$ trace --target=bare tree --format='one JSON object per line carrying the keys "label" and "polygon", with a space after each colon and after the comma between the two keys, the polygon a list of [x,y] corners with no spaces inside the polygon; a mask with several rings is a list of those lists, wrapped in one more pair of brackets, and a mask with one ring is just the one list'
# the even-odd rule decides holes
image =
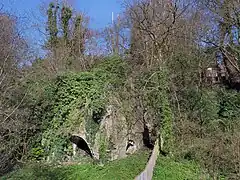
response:
{"label": "bare tree", "polygon": [[22,155],[26,153],[26,147],[24,139],[27,135],[29,128],[33,126],[28,122],[27,114],[27,109],[21,109],[21,108],[26,96],[26,92],[22,92],[19,88],[19,83],[22,78],[21,65],[22,59],[27,47],[25,42],[17,30],[16,26],[17,18],[1,12],[0,17],[0,41],[2,42],[0,46],[0,113],[0,143],[2,144],[0,150],[0,174],[8,171],[16,160],[17,159],[22,157]]}
{"label": "bare tree", "polygon": [[[146,61],[146,66],[150,67],[160,63],[160,64],[164,62],[163,59],[164,54],[169,53],[169,45],[174,43],[174,37],[182,28],[182,23],[181,23],[190,3],[181,4],[177,1],[166,1],[163,0],[159,1],[134,1],[131,3],[126,3],[128,16],[129,17],[132,31],[132,37],[131,46],[133,50],[131,51],[134,56],[140,57]],[[142,55],[148,55],[146,56],[141,57]],[[176,43],[176,37],[175,40]]]}
{"label": "bare tree", "polygon": [[211,38],[206,38],[205,42],[209,44],[214,45],[221,53],[223,58],[221,63],[226,67],[228,77],[229,85],[233,88],[240,89],[240,77],[239,62],[238,57],[240,52],[238,46],[240,45],[239,41],[240,31],[240,18],[239,14],[240,10],[239,0],[226,0],[222,1],[212,0],[210,1],[204,1],[203,3],[205,7],[205,11],[207,12],[208,16],[212,16],[212,24],[210,33],[215,32],[213,36],[208,36]]}

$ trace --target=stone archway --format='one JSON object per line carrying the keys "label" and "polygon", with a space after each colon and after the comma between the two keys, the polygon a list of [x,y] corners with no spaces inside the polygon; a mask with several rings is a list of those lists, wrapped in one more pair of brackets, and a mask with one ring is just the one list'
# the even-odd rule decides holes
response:
{"label": "stone archway", "polygon": [[88,144],[82,137],[75,135],[71,135],[70,140],[73,144],[73,153],[75,156],[76,152],[76,148],[82,149],[83,150],[92,158],[93,158],[93,154]]}

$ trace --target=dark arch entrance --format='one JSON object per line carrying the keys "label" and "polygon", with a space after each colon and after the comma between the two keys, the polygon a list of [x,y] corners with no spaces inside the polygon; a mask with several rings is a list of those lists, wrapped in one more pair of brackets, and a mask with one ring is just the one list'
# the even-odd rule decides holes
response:
{"label": "dark arch entrance", "polygon": [[71,135],[70,140],[71,142],[75,144],[78,148],[84,150],[92,159],[93,157],[93,155],[86,141],[81,137],[75,135]]}
{"label": "dark arch entrance", "polygon": [[145,123],[144,126],[144,130],[142,134],[143,136],[143,142],[144,146],[145,146],[150,149],[153,150],[154,146],[152,142],[151,141],[149,129],[147,125]]}

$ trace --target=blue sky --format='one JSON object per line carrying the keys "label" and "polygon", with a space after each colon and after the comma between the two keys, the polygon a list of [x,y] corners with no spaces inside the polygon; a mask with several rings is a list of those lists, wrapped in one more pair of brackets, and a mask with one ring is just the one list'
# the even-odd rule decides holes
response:
{"label": "blue sky", "polygon": [[[30,45],[34,52],[42,54],[43,50],[41,49],[41,45],[43,45],[45,40],[45,27],[46,17],[45,10],[42,9],[44,5],[45,9],[52,0],[0,0],[0,8],[3,4],[3,10],[20,17],[18,21],[19,23],[18,25],[21,32]],[[121,12],[122,8],[121,3],[122,0],[68,0],[74,8],[75,10],[83,12],[90,17],[89,27],[95,29],[101,29],[105,27],[111,23],[112,11],[116,15]]]}
{"label": "blue sky", "polygon": [[[116,14],[121,12],[121,5],[120,0],[69,0],[76,10],[79,10],[85,12],[89,17],[90,15],[90,27],[99,29],[104,27],[111,22],[111,13],[112,11]],[[41,6],[45,3],[49,3],[51,0],[1,0],[0,3],[4,5],[4,10],[6,10],[12,13],[17,14],[21,17],[27,16],[30,12],[30,14],[34,13],[35,16],[39,15],[39,11],[40,7]]]}

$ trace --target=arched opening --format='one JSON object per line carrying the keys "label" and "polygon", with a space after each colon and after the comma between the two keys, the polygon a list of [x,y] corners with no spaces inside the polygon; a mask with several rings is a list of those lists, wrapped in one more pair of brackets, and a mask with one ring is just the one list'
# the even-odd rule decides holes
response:
{"label": "arched opening", "polygon": [[80,149],[84,150],[92,159],[93,157],[93,155],[86,141],[81,137],[74,135],[73,134],[70,138],[70,141],[74,144]]}
{"label": "arched opening", "polygon": [[149,129],[147,125],[145,123],[144,125],[143,138],[143,142],[144,146],[152,150],[154,147],[153,143],[151,141]]}

